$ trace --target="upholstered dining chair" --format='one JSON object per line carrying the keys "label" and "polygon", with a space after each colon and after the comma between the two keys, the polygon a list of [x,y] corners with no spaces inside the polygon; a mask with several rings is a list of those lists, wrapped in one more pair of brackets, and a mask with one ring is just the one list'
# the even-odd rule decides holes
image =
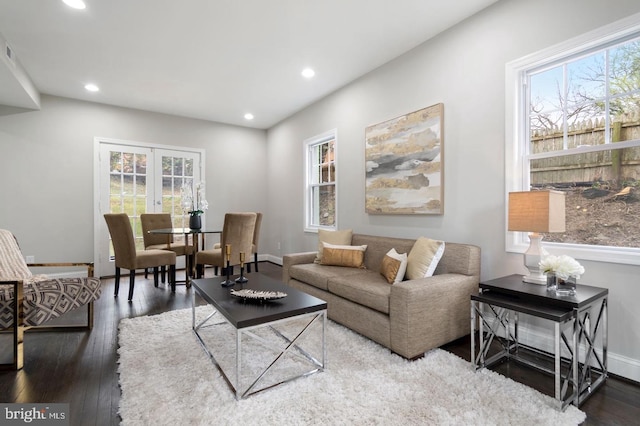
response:
{"label": "upholstered dining chair", "polygon": [[136,250],[135,241],[134,236],[129,217],[126,213],[121,213],[117,214],[106,214],[104,215],[112,240],[115,253],[115,287],[114,296],[118,296],[121,268],[128,269],[130,273],[129,282],[129,289],[128,300],[131,301],[133,296],[135,280],[135,273],[136,269],[154,268],[154,285],[158,287],[158,275],[159,267],[169,265],[169,280],[172,292],[175,292],[175,286],[176,282],[175,273],[176,253],[168,250]]}
{"label": "upholstered dining chair", "polygon": [[[263,214],[260,212],[256,212],[256,223],[254,229],[252,243],[252,247],[251,252],[253,256],[253,260],[256,272],[259,272],[258,267],[258,247],[259,237],[262,219]],[[251,273],[251,262],[247,260],[247,272]],[[220,243],[216,243],[214,246],[214,249],[220,248]],[[217,273],[217,266],[216,268],[216,275]]]}
{"label": "upholstered dining chair", "polygon": [[[185,267],[188,271],[193,266],[193,260],[194,246],[188,245],[187,241],[178,244],[174,243],[174,238],[173,234],[153,234],[148,231],[159,229],[165,229],[173,227],[172,221],[170,213],[142,213],[140,217],[142,228],[145,250],[167,250],[175,252],[177,256],[185,256]],[[164,283],[164,267],[162,267],[162,277]],[[145,278],[147,274],[147,270],[145,268]]]}
{"label": "upholstered dining chair", "polygon": [[231,249],[229,267],[240,264],[240,253],[245,253],[245,263],[249,257],[251,252],[254,229],[256,222],[257,213],[249,212],[242,213],[227,213],[224,220],[223,229],[220,240],[220,244],[212,249],[206,250],[202,250],[196,253],[195,260],[198,278],[204,275],[204,265],[213,265],[217,276],[217,267],[223,268],[223,273],[227,266],[225,249],[228,244]]}

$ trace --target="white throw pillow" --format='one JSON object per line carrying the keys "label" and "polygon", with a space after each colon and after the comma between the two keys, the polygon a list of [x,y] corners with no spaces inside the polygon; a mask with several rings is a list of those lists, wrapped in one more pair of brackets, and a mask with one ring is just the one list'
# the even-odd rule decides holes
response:
{"label": "white throw pillow", "polygon": [[430,239],[425,237],[420,237],[414,244],[408,256],[406,275],[407,279],[417,279],[432,276],[444,252],[445,246],[445,242]]}
{"label": "white throw pillow", "polygon": [[393,248],[388,251],[382,261],[381,269],[381,273],[390,284],[395,284],[401,282],[404,278],[407,266],[408,258],[407,253],[400,254]]}

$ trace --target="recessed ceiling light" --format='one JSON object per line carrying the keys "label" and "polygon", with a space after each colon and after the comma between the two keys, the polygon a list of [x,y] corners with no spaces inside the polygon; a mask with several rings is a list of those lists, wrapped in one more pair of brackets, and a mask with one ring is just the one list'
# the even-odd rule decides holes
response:
{"label": "recessed ceiling light", "polygon": [[315,76],[315,72],[313,69],[309,68],[306,68],[301,72],[302,76],[309,79]]}
{"label": "recessed ceiling light", "polygon": [[69,6],[76,9],[84,9],[87,7],[86,6],[83,0],[63,0],[64,3]]}
{"label": "recessed ceiling light", "polygon": [[90,83],[84,86],[86,90],[92,92],[96,92],[100,90],[98,86],[94,84]]}
{"label": "recessed ceiling light", "polygon": [[248,120],[252,120],[254,119],[254,115],[250,113],[246,113],[244,116],[245,119]]}

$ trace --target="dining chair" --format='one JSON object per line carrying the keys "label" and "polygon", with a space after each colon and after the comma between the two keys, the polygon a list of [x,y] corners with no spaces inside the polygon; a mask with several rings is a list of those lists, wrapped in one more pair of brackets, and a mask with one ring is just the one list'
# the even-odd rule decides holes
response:
{"label": "dining chair", "polygon": [[119,213],[117,214],[106,214],[104,215],[111,237],[115,253],[115,287],[114,296],[118,296],[121,268],[128,269],[130,273],[129,280],[129,289],[128,300],[132,301],[135,281],[135,273],[136,269],[154,268],[154,285],[158,288],[158,269],[162,266],[169,265],[169,282],[171,286],[171,291],[175,293],[175,283],[176,285],[175,273],[176,253],[172,251],[155,249],[151,250],[136,250],[134,234],[129,217],[126,213]]}
{"label": "dining chair", "polygon": [[[177,256],[185,256],[185,269],[189,271],[193,264],[193,259],[194,247],[186,241],[178,244],[174,243],[174,238],[173,234],[153,234],[148,231],[159,229],[173,228],[172,218],[170,213],[142,213],[140,217],[143,235],[143,242],[146,250],[167,250],[175,252]],[[162,280],[164,283],[164,267],[161,267]],[[145,269],[145,278],[147,275],[147,269]]]}
{"label": "dining chair", "polygon": [[[253,260],[256,272],[259,272],[258,267],[258,244],[262,218],[263,214],[260,212],[256,212],[256,223],[254,229],[252,241],[252,247],[251,252],[253,255]],[[247,272],[251,273],[251,262],[247,260]],[[214,246],[214,249],[220,248],[220,243],[216,243]],[[217,276],[217,266],[215,270]]]}
{"label": "dining chair", "polygon": [[252,212],[243,212],[241,213],[229,213],[225,214],[223,229],[220,239],[220,244],[212,249],[202,250],[196,253],[195,260],[197,271],[197,276],[202,277],[204,273],[204,265],[214,265],[216,276],[218,267],[222,268],[223,274],[227,267],[226,246],[229,245],[231,250],[229,263],[229,267],[240,264],[240,253],[245,253],[245,263],[251,253],[253,236],[257,215]]}
{"label": "dining chair", "polygon": [[[253,255],[255,270],[257,272],[259,272],[258,267],[258,247],[259,237],[262,219],[263,214],[260,212],[256,212],[256,221],[253,234],[252,245],[252,249],[251,251]],[[247,262],[247,270],[250,274],[251,270],[251,262]]]}

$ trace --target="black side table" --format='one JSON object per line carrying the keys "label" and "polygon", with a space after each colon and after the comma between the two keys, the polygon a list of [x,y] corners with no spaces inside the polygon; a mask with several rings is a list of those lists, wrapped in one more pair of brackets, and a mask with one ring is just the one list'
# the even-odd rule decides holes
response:
{"label": "black side table", "polygon": [[[504,359],[512,359],[553,375],[555,383],[555,397],[557,408],[563,410],[572,402],[577,407],[592,393],[603,384],[607,376],[607,311],[608,289],[577,284],[575,296],[556,296],[554,292],[548,292],[545,286],[523,282],[521,275],[511,275],[479,283],[480,294],[471,296],[471,358],[475,370],[490,366]],[[551,321],[554,325],[554,352],[550,353],[522,344],[518,338],[518,319],[519,313]],[[538,359],[524,357],[520,349],[525,349],[538,355]],[[499,342],[501,349],[489,357],[492,342]],[[554,369],[549,369],[541,360],[553,360]],[[475,337],[477,327],[479,331],[479,349],[477,355]],[[592,322],[592,312],[596,312],[596,321]],[[564,358],[562,351],[566,349]]]}

